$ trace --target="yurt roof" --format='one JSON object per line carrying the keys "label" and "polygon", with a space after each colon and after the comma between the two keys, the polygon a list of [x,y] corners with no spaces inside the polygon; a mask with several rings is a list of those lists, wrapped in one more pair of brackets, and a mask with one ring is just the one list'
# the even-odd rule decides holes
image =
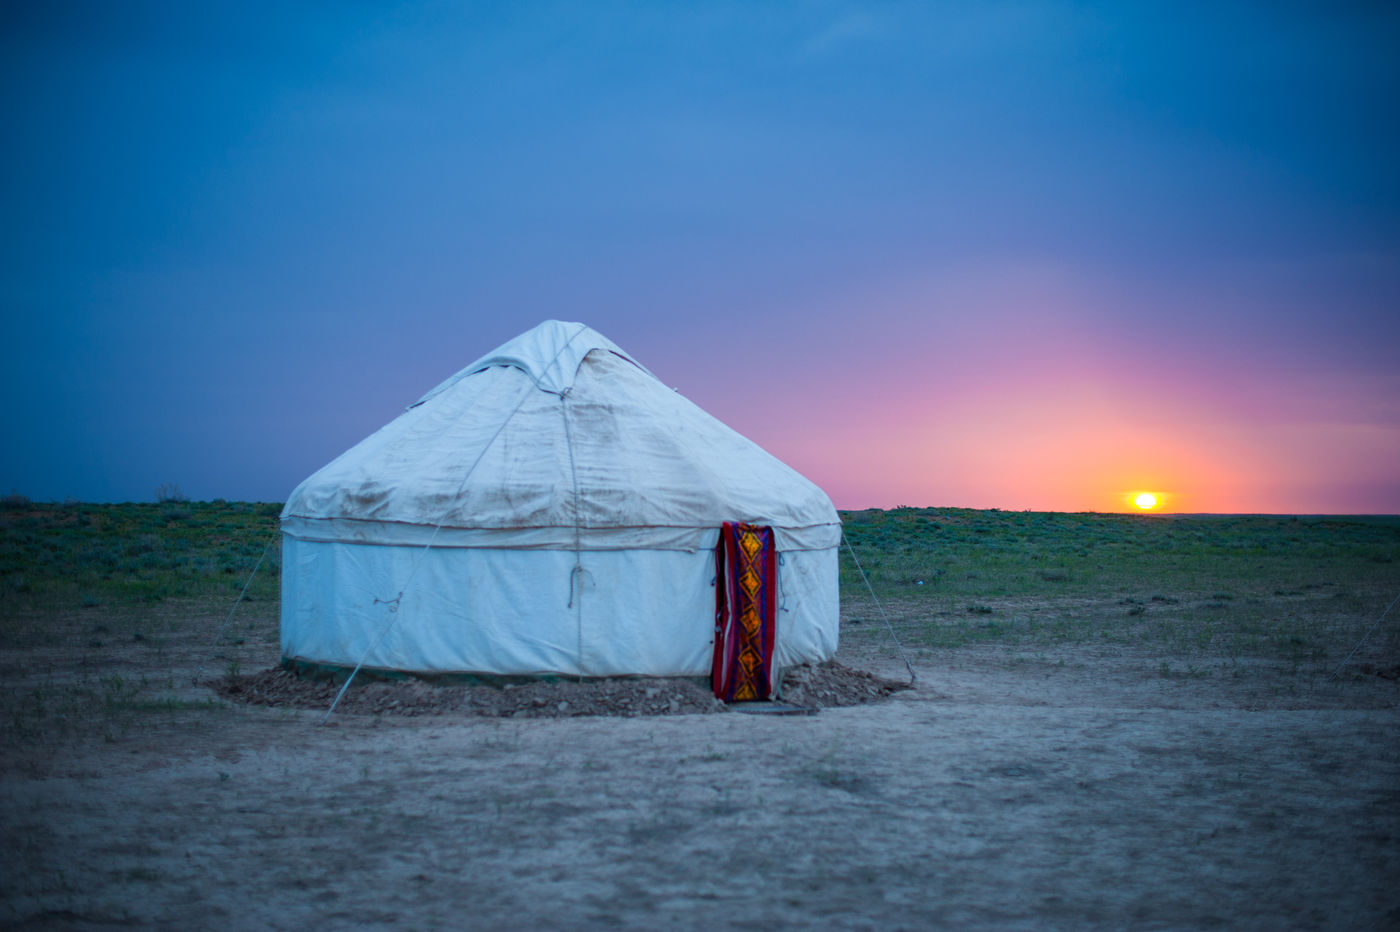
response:
{"label": "yurt roof", "polygon": [[839,540],[839,520],[829,499],[817,486],[668,387],[607,338],[580,323],[547,321],[489,353],[430,391],[404,413],[311,476],[294,491],[283,512],[283,530],[296,537],[376,543],[607,549],[654,546],[688,549],[713,544],[713,533],[724,520],[772,525],[780,531],[780,547],[827,547]]}

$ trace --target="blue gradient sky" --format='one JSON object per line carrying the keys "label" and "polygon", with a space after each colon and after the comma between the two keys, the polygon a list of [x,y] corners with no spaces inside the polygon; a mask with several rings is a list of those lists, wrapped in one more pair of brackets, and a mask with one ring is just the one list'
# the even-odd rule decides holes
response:
{"label": "blue gradient sky", "polygon": [[12,422],[0,455],[0,487],[38,499],[149,500],[160,483],[177,482],[191,497],[274,500],[465,363],[545,318],[585,321],[623,346],[666,381],[824,486],[841,507],[903,504],[1118,511],[1128,490],[1155,489],[1180,511],[1400,512],[1400,11],[1383,4],[862,3],[706,4],[47,4],[3,12],[0,294],[8,343],[1,385]]}

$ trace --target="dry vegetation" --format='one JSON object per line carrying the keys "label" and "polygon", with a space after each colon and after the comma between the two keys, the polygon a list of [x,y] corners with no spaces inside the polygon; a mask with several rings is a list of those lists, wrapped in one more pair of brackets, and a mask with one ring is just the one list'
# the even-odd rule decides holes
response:
{"label": "dry vegetation", "polygon": [[[1079,928],[1392,928],[1400,924],[1400,612],[1374,626],[1400,590],[1400,518],[1149,517],[904,509],[843,515],[883,613],[843,553],[843,662],[897,680],[905,674],[891,628],[920,676],[916,687],[877,703],[839,709],[809,693],[826,711],[804,718],[697,714],[703,696],[652,684],[619,703],[636,717],[569,717],[544,685],[491,709],[550,708],[562,718],[480,716],[419,684],[366,684],[326,728],[317,709],[229,702],[214,686],[278,689],[276,506],[170,499],[155,505],[35,505],[12,496],[0,511],[0,723],[4,922],[24,927],[456,927]],[[419,715],[401,715],[405,691],[420,694]],[[229,619],[250,569],[264,563]]]}

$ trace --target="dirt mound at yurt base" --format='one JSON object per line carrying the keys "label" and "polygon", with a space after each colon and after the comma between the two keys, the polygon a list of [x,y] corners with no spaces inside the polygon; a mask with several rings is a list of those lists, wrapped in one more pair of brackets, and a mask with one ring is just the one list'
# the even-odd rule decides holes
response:
{"label": "dirt mound at yurt base", "polygon": [[[638,677],[575,680],[561,679],[498,683],[443,683],[411,678],[376,680],[366,677],[355,681],[337,706],[337,714],[408,716],[446,715],[500,717],[637,716],[718,713],[734,709],[714,699],[706,683],[698,679]],[[907,687],[903,684],[830,661],[816,665],[802,664],[784,671],[781,705],[810,710],[857,705],[878,700]],[[218,694],[231,700],[259,705],[324,710],[330,707],[344,680],[299,676],[289,669],[273,668],[256,674],[228,676],[210,684]]]}

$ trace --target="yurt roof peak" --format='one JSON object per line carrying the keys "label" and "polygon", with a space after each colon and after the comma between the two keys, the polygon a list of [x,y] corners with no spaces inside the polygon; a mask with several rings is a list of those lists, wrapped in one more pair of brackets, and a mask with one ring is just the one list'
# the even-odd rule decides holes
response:
{"label": "yurt roof peak", "polygon": [[467,377],[494,366],[511,366],[524,371],[541,391],[561,395],[571,388],[581,365],[590,352],[600,349],[611,352],[650,374],[646,368],[606,337],[582,323],[548,320],[523,333],[467,366],[424,395],[415,404],[422,404]]}

